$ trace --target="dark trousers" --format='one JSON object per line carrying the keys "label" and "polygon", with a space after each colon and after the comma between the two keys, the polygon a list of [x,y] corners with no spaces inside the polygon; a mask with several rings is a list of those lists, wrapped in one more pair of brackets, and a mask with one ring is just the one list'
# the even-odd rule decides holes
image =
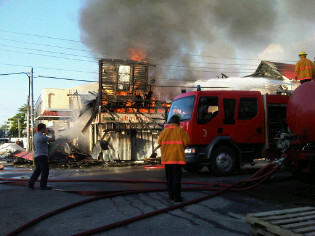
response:
{"label": "dark trousers", "polygon": [[48,157],[46,156],[39,156],[34,159],[36,167],[29,181],[29,186],[34,186],[35,183],[40,175],[41,175],[40,186],[40,188],[44,188],[47,187],[47,183],[48,179],[49,171]]}
{"label": "dark trousers", "polygon": [[174,200],[182,198],[181,197],[181,181],[182,169],[182,165],[178,164],[165,164],[165,170],[167,182],[169,197],[171,200],[176,199]]}
{"label": "dark trousers", "polygon": [[300,80],[300,84],[304,84],[302,83],[313,81],[310,79],[303,79],[305,80]]}

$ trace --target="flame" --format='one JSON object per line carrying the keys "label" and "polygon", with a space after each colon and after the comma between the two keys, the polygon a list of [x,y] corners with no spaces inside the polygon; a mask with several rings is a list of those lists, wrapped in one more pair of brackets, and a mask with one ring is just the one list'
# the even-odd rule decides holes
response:
{"label": "flame", "polygon": [[[160,109],[162,108],[157,109],[147,108],[141,108],[140,107],[139,112],[146,114],[163,113],[163,114],[165,113],[165,109]],[[137,110],[134,108],[127,107],[125,108],[113,108],[113,112],[118,113],[133,113],[131,114],[137,113]]]}
{"label": "flame", "polygon": [[149,113],[149,110],[151,109],[147,109],[143,108],[145,109],[140,109],[138,110],[142,113]]}
{"label": "flame", "polygon": [[123,108],[118,108],[113,110],[116,112],[119,113],[124,113],[125,111],[125,109]]}
{"label": "flame", "polygon": [[140,49],[136,49],[130,48],[128,49],[131,60],[138,61],[142,61],[147,62],[147,60],[145,60],[146,55],[144,51],[145,50]]}
{"label": "flame", "polygon": [[166,107],[169,108],[171,107],[171,103],[165,103],[161,104],[161,105]]}
{"label": "flame", "polygon": [[117,91],[116,94],[117,95],[127,96],[129,94],[125,91]]}

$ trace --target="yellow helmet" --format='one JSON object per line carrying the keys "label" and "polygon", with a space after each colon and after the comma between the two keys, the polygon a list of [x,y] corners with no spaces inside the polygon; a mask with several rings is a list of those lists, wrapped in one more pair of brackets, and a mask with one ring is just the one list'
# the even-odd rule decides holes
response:
{"label": "yellow helmet", "polygon": [[301,51],[299,55],[299,56],[303,55],[307,55],[308,54],[304,51]]}

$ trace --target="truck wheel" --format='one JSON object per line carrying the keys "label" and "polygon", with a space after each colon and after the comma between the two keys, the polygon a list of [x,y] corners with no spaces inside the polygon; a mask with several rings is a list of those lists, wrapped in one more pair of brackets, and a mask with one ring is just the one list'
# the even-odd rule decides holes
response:
{"label": "truck wheel", "polygon": [[190,172],[195,173],[199,172],[203,167],[201,164],[197,163],[189,163],[183,166],[183,167],[186,171]]}
{"label": "truck wheel", "polygon": [[218,176],[222,176],[227,175],[233,172],[235,165],[236,160],[235,158],[235,154],[231,148],[226,146],[222,146],[215,149],[211,156],[211,161],[210,159],[211,167],[212,171]]}

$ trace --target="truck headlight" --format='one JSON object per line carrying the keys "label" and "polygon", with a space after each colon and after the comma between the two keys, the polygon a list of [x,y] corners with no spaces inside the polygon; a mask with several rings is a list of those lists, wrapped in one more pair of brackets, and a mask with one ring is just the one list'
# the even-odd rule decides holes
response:
{"label": "truck headlight", "polygon": [[185,148],[185,153],[189,154],[194,153],[196,152],[195,148],[187,148],[186,150]]}

